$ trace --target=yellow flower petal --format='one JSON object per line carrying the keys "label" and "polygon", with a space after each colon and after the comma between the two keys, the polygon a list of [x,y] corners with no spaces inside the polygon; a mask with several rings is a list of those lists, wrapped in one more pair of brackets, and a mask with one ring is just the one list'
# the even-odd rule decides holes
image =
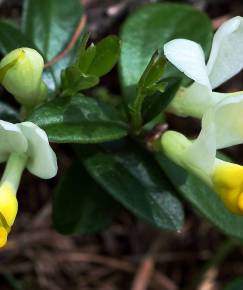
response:
{"label": "yellow flower petal", "polygon": [[214,189],[219,195],[223,201],[226,207],[233,213],[243,215],[243,166],[227,162],[221,162],[216,168],[212,177]]}
{"label": "yellow flower petal", "polygon": [[7,241],[8,233],[4,227],[0,226],[0,247],[6,246],[5,245]]}
{"label": "yellow flower petal", "polygon": [[243,192],[241,193],[240,194],[238,198],[238,206],[243,213]]}
{"label": "yellow flower petal", "polygon": [[[4,182],[0,187],[0,214],[2,215],[6,222],[8,227],[10,227],[13,225],[17,212],[18,208],[18,204],[14,188],[12,186],[10,183]],[[3,225],[4,227],[6,226],[4,225]]]}

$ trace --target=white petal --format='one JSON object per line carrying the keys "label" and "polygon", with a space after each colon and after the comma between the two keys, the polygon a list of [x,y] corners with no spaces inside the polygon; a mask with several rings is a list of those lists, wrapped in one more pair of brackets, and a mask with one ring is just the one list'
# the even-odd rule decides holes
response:
{"label": "white petal", "polygon": [[202,129],[198,137],[193,143],[190,147],[187,152],[187,157],[189,162],[196,168],[198,168],[205,172],[209,174],[211,174],[213,170],[216,156],[216,147],[215,128],[214,123],[212,123],[208,122],[208,119],[211,113],[210,109],[202,120]]}
{"label": "white petal", "polygon": [[205,119],[208,126],[213,123],[215,127],[216,145],[217,149],[224,148],[235,145],[243,143],[243,94],[239,95],[234,94],[226,98],[222,101],[218,103],[215,107],[211,108],[212,113],[207,112]]}
{"label": "white petal", "polygon": [[235,94],[227,97],[213,107],[210,108],[204,115],[202,121],[202,128],[198,137],[188,149],[187,154],[188,161],[194,166],[203,170],[209,173],[212,173],[216,159],[216,150],[243,143],[243,94],[239,95]]}
{"label": "white petal", "polygon": [[203,115],[208,109],[216,104],[227,96],[227,94],[219,93],[210,91],[207,87],[201,85],[195,82],[188,88],[181,88],[167,108],[167,110],[179,116],[187,117],[189,116],[197,118],[202,118]]}
{"label": "white petal", "polygon": [[205,58],[203,50],[199,44],[190,40],[182,39],[176,39],[169,42],[164,45],[164,53],[167,59],[175,66],[186,75],[193,80],[202,85],[207,87],[211,91],[211,86],[209,81],[205,62]]}
{"label": "white petal", "polygon": [[217,87],[238,73],[243,67],[243,18],[238,16],[229,20],[222,25],[217,31],[214,36],[212,47],[209,60],[207,66],[210,82],[213,88]]}
{"label": "white petal", "polygon": [[0,146],[0,162],[2,162],[6,160],[11,152],[23,153],[27,151],[27,147],[28,147],[27,141],[25,137],[17,125],[4,121],[0,120],[0,141],[1,139]]}
{"label": "white petal", "polygon": [[28,141],[28,150],[29,160],[27,164],[27,169],[33,174],[41,178],[46,179],[52,178],[56,175],[57,171],[57,163],[56,156],[54,152],[50,146],[46,133],[36,125],[31,122],[25,122],[17,124],[27,139]]}

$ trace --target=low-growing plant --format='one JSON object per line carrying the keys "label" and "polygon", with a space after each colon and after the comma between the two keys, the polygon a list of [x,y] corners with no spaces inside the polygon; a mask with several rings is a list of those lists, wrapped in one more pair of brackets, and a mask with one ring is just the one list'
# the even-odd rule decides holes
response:
{"label": "low-growing plant", "polygon": [[[48,143],[69,144],[73,154],[73,163],[60,179],[53,195],[53,220],[55,228],[63,234],[84,233],[96,233],[109,225],[123,206],[138,217],[163,231],[179,231],[184,223],[184,200],[188,201],[193,209],[227,235],[238,240],[243,240],[243,168],[221,153],[216,157],[217,150],[243,143],[243,92],[224,93],[213,90],[239,72],[243,66],[243,19],[239,16],[226,21],[214,34],[210,19],[202,12],[185,5],[168,3],[146,5],[131,14],[124,22],[119,37],[110,35],[95,43],[91,43],[89,34],[84,27],[85,19],[79,0],[68,1],[60,0],[43,1],[37,0],[26,0],[20,28],[8,21],[0,21],[0,50],[4,56],[0,64],[0,80],[2,85],[15,99],[19,105],[18,111],[8,103],[1,102],[0,119],[0,160],[7,163],[0,185],[0,245],[4,246],[17,212],[16,194],[23,170],[27,168],[32,174],[44,179],[54,177],[57,172],[56,155]],[[183,117],[190,116],[201,120],[201,130],[197,138],[192,140],[179,132],[168,130],[166,120],[168,113]],[[121,94],[116,96],[99,87],[100,79],[112,70],[118,61],[118,65]],[[227,289],[236,289],[229,285]]]}

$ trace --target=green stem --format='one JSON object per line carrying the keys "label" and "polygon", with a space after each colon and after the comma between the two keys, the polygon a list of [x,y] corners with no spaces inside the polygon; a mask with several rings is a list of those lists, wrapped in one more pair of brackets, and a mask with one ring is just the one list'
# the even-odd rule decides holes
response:
{"label": "green stem", "polygon": [[132,126],[135,132],[140,130],[139,129],[141,128],[142,124],[142,106],[145,96],[144,94],[140,93],[139,92],[134,102],[132,109]]}
{"label": "green stem", "polygon": [[14,153],[12,153],[9,158],[2,177],[1,182],[2,183],[6,181],[12,184],[16,190],[17,191],[23,171],[26,165],[27,159],[27,158],[26,154]]}

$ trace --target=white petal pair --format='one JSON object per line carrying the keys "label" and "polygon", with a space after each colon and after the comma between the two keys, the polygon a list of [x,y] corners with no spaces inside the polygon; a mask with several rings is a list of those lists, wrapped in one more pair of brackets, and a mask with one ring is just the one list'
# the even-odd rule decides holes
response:
{"label": "white petal pair", "polygon": [[177,132],[171,131],[166,132],[162,137],[162,144],[165,154],[179,165],[192,172],[202,179],[217,192],[222,199],[226,207],[236,214],[243,214],[243,166],[221,160],[216,157],[216,150],[243,143],[243,94],[238,96],[232,96],[225,99],[209,109],[204,115],[202,119],[202,129],[197,139],[191,141],[181,134]]}
{"label": "white petal pair", "polygon": [[216,150],[226,148],[235,145],[243,143],[243,94],[238,96],[232,96],[225,99],[209,109],[204,115],[202,119],[202,128],[200,133],[198,137],[192,144],[188,149],[187,154],[188,161],[211,175],[214,169],[216,158]]}
{"label": "white petal pair", "polygon": [[[197,117],[201,117],[202,113],[213,104],[224,98],[226,94],[220,94],[211,91],[238,73],[243,67],[243,17],[237,16],[224,23],[217,31],[214,36],[211,51],[207,65],[206,65],[204,53],[200,45],[190,40],[182,39],[176,39],[169,42],[164,46],[164,53],[168,60],[186,75],[196,82],[184,92],[184,96],[179,98],[175,98],[174,104],[172,104],[172,111],[180,110],[179,114],[182,115],[191,115]],[[199,112],[193,114],[193,110],[200,104]],[[185,110],[184,114],[183,113],[183,107]],[[187,112],[188,108],[185,107],[189,107],[189,111]]]}
{"label": "white petal pair", "polygon": [[28,157],[26,168],[33,174],[41,178],[47,179],[52,177],[56,175],[57,171],[57,165],[56,156],[54,152],[50,146],[46,133],[36,125],[31,122],[25,122],[14,124],[0,120],[0,162],[3,162],[7,160],[10,154],[14,152],[19,153],[26,153]]}

